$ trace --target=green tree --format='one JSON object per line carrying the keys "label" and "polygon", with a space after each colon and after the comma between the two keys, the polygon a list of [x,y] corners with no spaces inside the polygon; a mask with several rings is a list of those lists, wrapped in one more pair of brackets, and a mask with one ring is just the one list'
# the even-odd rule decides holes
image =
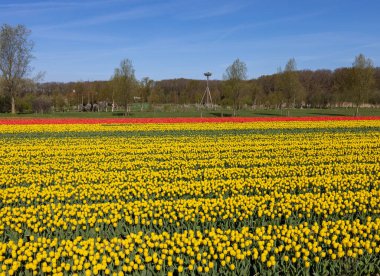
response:
{"label": "green tree", "polygon": [[247,68],[246,64],[238,59],[236,59],[231,65],[227,67],[226,71],[223,77],[226,82],[224,86],[225,92],[226,97],[232,100],[233,110],[233,115],[236,116],[236,111],[239,107],[239,103],[241,92],[243,88],[243,81],[247,79]]}
{"label": "green tree", "polygon": [[141,101],[143,102],[147,102],[150,95],[151,94],[154,87],[154,81],[148,77],[145,77],[141,80],[140,85],[140,93]]}
{"label": "green tree", "polygon": [[362,54],[359,54],[355,59],[352,65],[351,80],[351,93],[352,99],[356,106],[355,116],[359,115],[359,107],[361,103],[368,100],[373,89],[375,83],[374,72],[374,68],[373,63],[371,59],[367,58]]}
{"label": "green tree", "polygon": [[113,86],[114,96],[124,107],[126,117],[128,114],[128,103],[130,99],[132,92],[136,87],[135,71],[133,67],[132,61],[128,59],[123,59],[120,64],[120,67],[115,69],[112,79]]}
{"label": "green tree", "polygon": [[14,27],[7,24],[1,25],[0,34],[0,72],[2,75],[2,85],[5,92],[11,99],[11,112],[16,114],[16,105],[15,100],[19,89],[24,79],[31,70],[30,63],[33,57],[32,55],[33,43],[29,38],[31,32],[23,25],[18,25]]}
{"label": "green tree", "polygon": [[[273,91],[270,91],[268,98],[270,105],[280,109],[282,110],[283,106],[284,102],[286,101],[285,99],[286,81],[283,73],[281,67],[279,67],[276,74],[274,75],[273,80]],[[281,110],[281,115],[282,113],[282,111]]]}
{"label": "green tree", "polygon": [[163,98],[163,89],[161,87],[157,87],[157,86],[153,88],[149,96],[148,97],[148,103],[152,105],[162,103],[164,101]]}
{"label": "green tree", "polygon": [[262,101],[264,97],[263,93],[263,89],[261,85],[256,81],[252,81],[249,83],[249,87],[251,102],[251,104],[253,108],[256,108],[262,104]]}
{"label": "green tree", "polygon": [[288,107],[293,107],[300,106],[304,99],[305,95],[305,91],[299,79],[297,72],[296,62],[294,58],[291,58],[287,63],[281,77],[281,89],[286,101]]}

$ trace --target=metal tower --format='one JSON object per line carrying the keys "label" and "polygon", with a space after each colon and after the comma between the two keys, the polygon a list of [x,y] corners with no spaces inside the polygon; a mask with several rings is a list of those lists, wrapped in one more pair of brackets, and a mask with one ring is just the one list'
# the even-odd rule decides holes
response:
{"label": "metal tower", "polygon": [[211,107],[213,106],[212,101],[212,99],[209,87],[209,78],[212,74],[209,72],[207,72],[203,74],[206,76],[207,80],[207,84],[206,89],[203,95],[202,99],[200,103],[201,105],[203,104],[207,107]]}

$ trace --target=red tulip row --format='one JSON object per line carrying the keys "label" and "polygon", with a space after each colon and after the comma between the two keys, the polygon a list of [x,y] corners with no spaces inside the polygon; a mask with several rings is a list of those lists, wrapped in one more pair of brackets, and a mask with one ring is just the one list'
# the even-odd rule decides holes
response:
{"label": "red tulip row", "polygon": [[380,120],[380,116],[344,117],[346,116],[323,116],[319,117],[231,117],[191,118],[4,118],[0,119],[0,125],[5,124],[9,125],[16,124],[23,124],[27,125],[32,124],[143,124],[172,123],[204,123],[209,122],[213,123],[228,122],[235,123],[277,121],[332,121],[355,120]]}

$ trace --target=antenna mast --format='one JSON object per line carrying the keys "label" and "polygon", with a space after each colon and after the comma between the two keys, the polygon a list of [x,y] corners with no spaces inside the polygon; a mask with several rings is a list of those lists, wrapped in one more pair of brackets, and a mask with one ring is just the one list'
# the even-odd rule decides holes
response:
{"label": "antenna mast", "polygon": [[204,73],[204,77],[205,75],[207,79],[207,84],[206,89],[203,95],[202,99],[200,103],[201,105],[203,104],[207,107],[211,107],[213,106],[212,101],[212,99],[209,87],[209,77],[213,74],[209,72],[205,72],[207,73]]}

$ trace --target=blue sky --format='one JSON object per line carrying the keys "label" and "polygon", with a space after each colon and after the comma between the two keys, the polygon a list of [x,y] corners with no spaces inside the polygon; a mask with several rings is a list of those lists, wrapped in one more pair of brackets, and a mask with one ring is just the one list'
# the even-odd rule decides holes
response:
{"label": "blue sky", "polygon": [[122,59],[127,58],[132,59],[137,79],[149,77],[155,80],[174,78],[186,78],[203,79],[203,72],[210,70],[213,74],[212,79],[221,79],[226,68],[238,57],[247,64],[249,78],[256,78],[262,75],[275,73],[279,67],[283,67],[291,57],[296,59],[298,69],[334,69],[338,67],[351,66],[355,56],[361,53],[372,59],[376,66],[380,66],[380,0],[350,0],[342,1],[334,0],[272,1],[238,0],[234,1],[216,0],[173,0],[165,1],[143,0],[111,0],[107,1],[93,0],[44,1],[0,0],[0,24],[23,24],[32,31],[31,38],[35,42],[33,66],[36,72],[42,71],[46,72],[44,81],[108,80]]}

